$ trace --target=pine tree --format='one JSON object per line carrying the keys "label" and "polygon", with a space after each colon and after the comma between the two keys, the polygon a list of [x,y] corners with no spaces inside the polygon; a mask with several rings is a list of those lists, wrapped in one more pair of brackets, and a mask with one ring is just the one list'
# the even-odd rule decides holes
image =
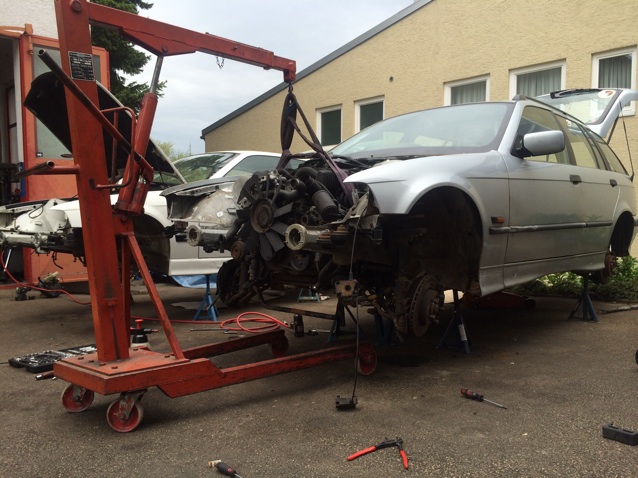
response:
{"label": "pine tree", "polygon": [[[134,81],[128,83],[123,75],[133,76],[141,73],[151,57],[134,48],[133,44],[124,38],[116,31],[98,27],[92,27],[92,42],[95,46],[104,47],[109,53],[110,73],[110,88],[112,93],[125,105],[137,112],[139,108],[139,104],[143,96],[151,88],[147,83],[138,83]],[[140,10],[149,10],[154,5],[141,0],[93,0],[95,3],[125,11],[129,13],[138,14]],[[162,82],[157,86],[159,95],[166,82]]]}

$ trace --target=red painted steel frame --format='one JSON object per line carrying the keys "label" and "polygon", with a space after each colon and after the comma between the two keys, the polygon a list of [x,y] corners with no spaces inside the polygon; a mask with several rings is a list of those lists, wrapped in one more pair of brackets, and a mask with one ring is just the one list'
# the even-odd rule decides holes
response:
{"label": "red painted steel frame", "polygon": [[[103,136],[104,115],[92,105],[98,105],[96,81],[71,72],[70,55],[91,53],[90,24],[117,29],[122,35],[161,57],[199,51],[282,71],[287,82],[295,80],[295,62],[276,56],[271,52],[206,34],[197,33],[81,0],[55,0],[63,72],[75,85],[67,85],[66,97],[75,165],[71,172],[76,175],[92,304],[97,353],[60,361],[54,364],[55,375],[79,387],[103,394],[127,393],[157,386],[171,398],[353,357],[358,349],[351,344],[219,370],[208,358],[257,345],[270,343],[274,350],[286,349],[285,331],[280,330],[231,341],[182,350],[145,263],[133,232],[132,216],[141,211],[148,186],[148,166],[139,153],[146,150],[157,100],[154,94],[145,97],[133,136],[127,143],[132,146],[127,175],[114,213],[111,207],[108,188],[98,186],[108,184]],[[130,284],[128,274],[131,258],[136,262],[155,307],[172,352],[167,354],[129,347],[130,303]],[[375,355],[370,344],[362,344],[357,352],[363,361]],[[117,243],[118,239],[121,251],[121,276],[118,264]],[[129,431],[125,426],[117,431]]]}

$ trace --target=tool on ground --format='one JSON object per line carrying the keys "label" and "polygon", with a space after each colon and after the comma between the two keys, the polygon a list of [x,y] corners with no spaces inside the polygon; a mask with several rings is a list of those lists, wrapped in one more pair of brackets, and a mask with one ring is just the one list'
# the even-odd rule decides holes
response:
{"label": "tool on ground", "polygon": [[490,400],[486,399],[483,395],[465,388],[461,388],[461,394],[467,398],[481,402],[483,401],[494,405],[500,408],[507,409],[505,406]]}
{"label": "tool on ground", "polygon": [[158,332],[158,329],[142,328],[143,319],[135,319],[136,327],[130,327],[129,332],[131,336],[131,346],[134,347],[145,348],[150,349],[150,345],[147,334]]}
{"label": "tool on ground", "polygon": [[238,475],[234,469],[225,463],[220,460],[213,461],[209,461],[207,465],[211,468],[215,468],[221,473],[227,476],[239,478],[243,478],[239,475]]}
{"label": "tool on ground", "polygon": [[397,437],[396,439],[392,440],[387,440],[381,443],[364,449],[357,452],[353,454],[348,457],[348,461],[351,461],[359,457],[372,452],[385,448],[394,447],[396,446],[399,450],[400,455],[402,459],[403,465],[406,470],[409,469],[409,464],[407,455],[404,450],[403,445],[403,440]]}
{"label": "tool on ground", "polygon": [[35,378],[38,381],[51,379],[54,380],[56,379],[54,372],[52,370],[50,371],[44,372],[36,375]]}
{"label": "tool on ground", "polygon": [[303,337],[304,335],[304,329],[303,316],[300,314],[294,314],[293,319],[293,324],[294,336],[297,337]]}
{"label": "tool on ground", "polygon": [[621,442],[622,443],[634,446],[638,445],[638,432],[617,427],[612,424],[614,423],[610,423],[602,426],[602,436],[605,438]]}

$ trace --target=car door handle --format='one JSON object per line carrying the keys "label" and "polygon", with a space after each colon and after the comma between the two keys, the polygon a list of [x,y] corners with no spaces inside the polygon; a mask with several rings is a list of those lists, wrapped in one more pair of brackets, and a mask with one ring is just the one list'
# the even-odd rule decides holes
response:
{"label": "car door handle", "polygon": [[570,180],[573,184],[577,184],[582,182],[582,180],[580,176],[578,175],[570,175]]}
{"label": "car door handle", "polygon": [[617,181],[614,179],[610,179],[610,181],[609,181],[612,188],[617,186]]}

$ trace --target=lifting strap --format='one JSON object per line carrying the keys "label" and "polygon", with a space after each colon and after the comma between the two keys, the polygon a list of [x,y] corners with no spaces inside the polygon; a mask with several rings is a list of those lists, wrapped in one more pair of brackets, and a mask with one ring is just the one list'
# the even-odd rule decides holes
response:
{"label": "lifting strap", "polygon": [[[322,158],[328,166],[335,174],[344,193],[348,206],[353,205],[353,198],[352,196],[353,188],[352,184],[343,182],[347,175],[335,162],[331,156],[324,149],[297,101],[296,97],[292,92],[292,85],[289,85],[289,91],[285,99],[282,112],[280,134],[281,138],[282,154],[276,169],[284,169],[288,163],[291,156],[290,148],[295,132]],[[311,138],[311,140],[306,137],[301,131],[296,121],[297,111],[299,112]]]}

